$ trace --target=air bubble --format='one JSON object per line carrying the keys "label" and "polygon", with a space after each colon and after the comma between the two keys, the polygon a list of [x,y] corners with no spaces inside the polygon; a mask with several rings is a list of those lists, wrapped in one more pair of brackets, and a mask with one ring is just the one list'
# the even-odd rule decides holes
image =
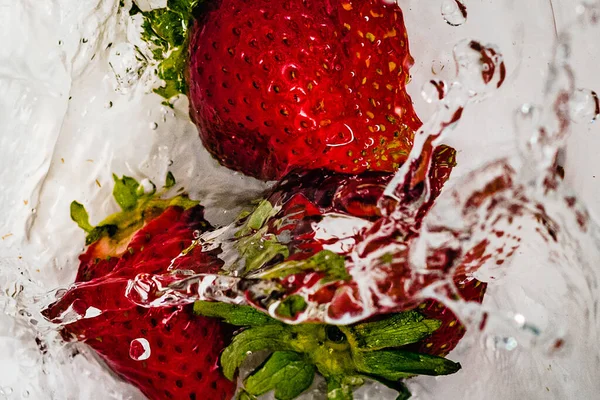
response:
{"label": "air bubble", "polygon": [[155,122],[151,122],[149,126],[151,130],[156,130],[158,128],[158,124]]}
{"label": "air bubble", "polygon": [[143,338],[138,338],[131,341],[130,345],[129,354],[131,358],[136,361],[143,361],[148,359],[151,354],[151,350],[150,345],[147,339]]}
{"label": "air bubble", "polygon": [[591,90],[583,89],[579,89],[574,92],[570,102],[570,116],[572,121],[578,123],[594,123],[600,114],[600,102],[597,93]]}
{"label": "air bubble", "polygon": [[462,0],[443,0],[441,7],[441,12],[442,16],[448,25],[453,26],[459,26],[465,23],[467,19],[467,9]]}

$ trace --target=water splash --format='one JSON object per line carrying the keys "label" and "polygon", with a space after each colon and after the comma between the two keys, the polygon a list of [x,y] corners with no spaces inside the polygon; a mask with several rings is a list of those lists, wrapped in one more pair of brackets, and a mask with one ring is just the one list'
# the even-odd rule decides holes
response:
{"label": "water splash", "polygon": [[[499,283],[494,299],[503,299],[500,282],[507,286],[518,283],[510,280],[516,275],[529,282],[528,302],[535,302],[536,296],[543,298],[545,290],[551,290],[554,298],[545,298],[545,308],[569,309],[570,319],[562,321],[541,311],[543,318],[536,318],[528,308],[513,307],[508,301],[502,305],[488,304],[482,307],[448,299],[446,290],[455,284],[447,279],[422,291],[420,296],[438,299],[450,307],[475,336],[475,348],[482,346],[494,350],[492,358],[499,367],[495,379],[513,382],[515,373],[503,371],[502,366],[510,365],[513,372],[519,363],[527,365],[523,370],[550,374],[546,365],[530,365],[519,349],[538,350],[552,357],[585,354],[581,349],[587,344],[597,342],[598,306],[590,299],[598,299],[597,269],[600,244],[598,230],[585,208],[553,173],[557,157],[576,121],[589,122],[597,116],[597,98],[592,90],[578,91],[567,67],[570,63],[569,39],[561,36],[553,64],[543,105],[527,104],[516,110],[514,122],[521,154],[513,159],[493,163],[454,183],[440,199],[423,224],[418,241],[412,244],[407,259],[415,272],[426,271],[428,256],[440,249],[465,249],[487,238],[490,257],[498,250],[515,262],[489,263],[476,272],[478,279]],[[474,74],[457,79],[457,83],[448,84],[442,100],[429,90],[428,97],[440,107],[437,123],[429,124],[421,147],[426,148],[427,140],[442,141],[462,114],[457,113],[460,107],[481,99],[500,82],[500,67],[489,50],[477,54],[468,41],[458,48],[467,53],[459,59],[473,66]],[[238,277],[180,276],[173,280],[162,277],[139,277],[132,284],[132,293],[152,293],[138,303],[156,306],[187,303],[199,299],[218,299],[222,301],[241,302]],[[40,304],[30,293],[40,293],[41,288],[24,287],[14,290],[14,296],[2,296],[6,314],[12,316],[2,324],[9,327],[9,319],[21,325],[17,335],[44,330],[44,319],[32,312],[31,303]],[[36,346],[29,357],[19,355],[19,360],[33,359],[37,366],[47,363],[55,368],[52,359],[72,363],[79,358],[68,354],[74,347],[57,354],[56,338],[28,337],[28,343]],[[426,202],[427,190],[412,209],[395,210],[394,205],[402,194],[401,188],[412,184],[413,171],[409,169],[390,186],[388,200],[383,205],[391,219],[395,215],[410,215]],[[598,363],[582,367],[577,364],[582,376],[564,384],[571,390],[550,386],[554,398],[574,398],[578,384],[584,386],[587,374],[598,370]],[[599,3],[588,1],[580,5],[580,20],[576,32],[583,26],[597,26]],[[414,380],[411,389],[418,399],[435,398],[428,394],[436,387],[451,399],[451,390],[440,389],[430,381]],[[30,397],[36,397],[35,391],[3,383],[2,392],[7,397],[30,393]],[[535,287],[535,282],[550,274],[556,274],[558,283],[550,288]],[[65,380],[64,387],[53,393],[54,398],[66,398],[78,389]],[[73,309],[73,318],[93,317],[95,310],[80,305]],[[465,396],[469,398],[483,398],[486,394],[474,385]],[[492,59],[493,72],[489,83],[484,83],[491,66],[481,62],[480,56]],[[507,358],[506,352],[522,355],[517,362],[506,362]],[[39,387],[60,388],[60,383],[43,382]],[[535,258],[523,260],[519,253],[528,250]],[[539,395],[526,381],[522,387]],[[475,361],[462,366],[468,371],[470,365],[481,366]],[[577,326],[568,326],[567,321],[583,322]],[[104,370],[98,367],[93,375],[101,375]],[[128,395],[113,393],[111,397],[122,398]],[[63,323],[71,321],[71,317],[65,316]],[[516,390],[517,385],[501,390]],[[418,153],[412,160],[418,165]],[[79,398],[93,398],[84,393]],[[524,275],[524,269],[535,271]],[[81,348],[81,354],[92,357]],[[492,213],[485,212],[493,204]],[[528,379],[537,384],[529,373]],[[13,278],[20,282],[28,279]]]}
{"label": "water splash", "polygon": [[463,0],[443,0],[441,6],[441,15],[448,25],[456,27],[461,25],[465,23],[467,19],[467,9]]}

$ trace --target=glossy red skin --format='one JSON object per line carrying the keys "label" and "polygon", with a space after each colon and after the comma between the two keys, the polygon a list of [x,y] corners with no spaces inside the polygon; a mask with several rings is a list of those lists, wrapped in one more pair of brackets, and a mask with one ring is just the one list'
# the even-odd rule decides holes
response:
{"label": "glossy red skin", "polygon": [[[62,333],[65,338],[73,338],[87,344],[94,349],[114,372],[137,387],[150,399],[231,399],[235,390],[235,384],[222,376],[217,363],[221,351],[226,345],[231,334],[230,328],[214,319],[194,316],[191,307],[145,308],[135,305],[124,295],[129,281],[140,273],[165,273],[172,260],[193,243],[194,230],[205,231],[211,227],[204,219],[202,207],[197,206],[187,210],[177,207],[170,207],[159,216],[149,222],[134,235],[125,253],[106,262],[98,259],[99,268],[90,268],[91,259],[98,255],[93,245],[81,257],[81,268],[86,268],[86,281],[80,281],[59,300],[43,312],[50,321],[57,318],[71,306],[77,313],[84,314],[88,307],[94,307],[103,312],[99,316],[82,319],[64,326]],[[221,265],[214,254],[195,252],[176,260],[177,268],[185,267],[196,272],[217,272]],[[147,360],[136,361],[129,356],[131,341],[140,338],[147,339],[152,353]]]}
{"label": "glossy red skin", "polygon": [[342,173],[359,173],[367,170],[393,171],[405,160],[412,145],[413,133],[421,124],[413,109],[411,100],[405,89],[409,68],[412,64],[402,12],[397,5],[378,0],[222,0],[220,4],[197,23],[191,34],[189,72],[190,116],[197,126],[206,148],[223,165],[263,180],[279,179],[294,169],[324,168]]}

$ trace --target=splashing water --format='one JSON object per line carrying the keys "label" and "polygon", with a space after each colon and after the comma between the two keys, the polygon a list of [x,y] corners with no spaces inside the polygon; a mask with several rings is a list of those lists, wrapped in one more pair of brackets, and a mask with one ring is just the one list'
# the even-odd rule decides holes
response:
{"label": "splashing water", "polygon": [[462,0],[442,0],[441,11],[442,16],[448,25],[453,26],[459,26],[465,23],[468,15],[466,6]]}
{"label": "splashing water", "polygon": [[[390,276],[377,261],[384,251],[401,252],[412,273],[403,290],[410,292],[412,282],[421,282],[434,275],[435,283],[410,294],[416,299],[436,298],[451,308],[469,332],[455,353],[463,366],[462,379],[413,378],[408,385],[417,399],[456,398],[523,398],[589,398],[586,394],[600,391],[594,372],[600,368],[600,359],[589,351],[599,332],[598,286],[600,231],[584,206],[555,172],[559,156],[576,124],[594,121],[600,113],[596,92],[578,88],[572,56],[573,39],[598,31],[600,3],[590,1],[579,6],[579,20],[559,36],[549,68],[543,98],[538,105],[529,100],[515,111],[513,121],[518,153],[488,162],[452,181],[423,219],[415,239],[408,246],[401,240],[430,205],[431,188],[428,180],[415,198],[405,201],[431,163],[432,148],[462,133],[457,125],[468,110],[487,98],[500,96],[510,67],[501,54],[503,49],[474,40],[463,41],[454,46],[453,57],[457,67],[456,78],[430,81],[423,86],[423,98],[437,109],[418,132],[410,157],[388,186],[379,205],[385,216],[378,224],[368,225],[361,241],[352,247],[350,272],[358,286],[363,313],[353,318],[360,319],[379,311],[379,306],[399,307],[403,297],[381,291],[379,279]],[[42,296],[49,288],[69,283],[50,279],[46,287],[16,255],[11,263],[3,263],[2,288],[10,288],[1,297],[4,337],[22,341],[30,346],[15,345],[14,365],[22,366],[0,380],[0,396],[7,398],[71,398],[141,398],[138,392],[112,378],[82,346],[61,346],[53,325],[45,322],[38,312],[59,293]],[[167,276],[140,276],[128,286],[129,296],[144,305],[186,304],[198,299],[212,299],[240,304],[245,301],[238,276],[189,276],[178,270]],[[143,90],[145,60],[121,33],[121,44],[111,46],[107,60],[114,70],[110,90],[124,97]],[[457,290],[451,276],[461,267],[473,269],[478,280],[491,283],[483,306],[452,299],[451,294]],[[460,26],[466,21],[467,13],[463,1],[442,1],[442,15],[449,26]],[[210,235],[200,235],[196,240],[202,248],[228,243],[232,230],[226,227]],[[98,311],[83,304],[74,304],[59,322],[64,324],[81,318],[93,318]],[[130,356],[139,361],[152,356],[148,340],[139,338],[131,342]],[[93,50],[107,46],[110,33],[96,43],[84,42],[75,59],[82,66]],[[189,140],[155,146],[160,161],[171,159]],[[473,266],[463,262],[474,249],[482,252],[486,264]],[[316,307],[309,307],[303,316],[338,323],[350,320],[330,320]],[[101,397],[90,388],[97,376],[110,383]],[[431,270],[433,256],[450,253],[442,271]],[[146,118],[140,128],[144,136],[164,128]],[[383,395],[381,388],[376,385],[362,389],[365,399]],[[378,247],[378,239],[389,236],[395,231],[399,241]],[[199,189],[202,196],[215,204],[228,203]],[[97,108],[118,111],[120,99],[108,108],[104,99]],[[469,383],[468,376],[475,376],[487,385]],[[204,168],[183,164],[181,171]],[[98,2],[101,7],[111,10],[112,2]],[[18,386],[23,377],[29,378],[28,386]],[[43,256],[30,265],[42,266]],[[183,173],[191,184],[195,176]],[[88,114],[97,112],[92,105]],[[158,165],[159,161],[141,160]]]}

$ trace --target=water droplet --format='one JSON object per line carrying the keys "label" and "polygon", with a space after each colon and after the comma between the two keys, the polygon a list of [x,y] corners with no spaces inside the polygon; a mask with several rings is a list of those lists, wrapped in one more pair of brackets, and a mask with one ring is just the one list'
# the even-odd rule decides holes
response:
{"label": "water droplet", "polygon": [[441,81],[432,80],[425,83],[422,88],[421,93],[424,100],[428,103],[433,103],[443,99],[445,97],[446,93],[447,86],[445,82]]}
{"label": "water droplet", "polygon": [[151,354],[151,350],[150,345],[147,339],[143,338],[138,338],[131,341],[130,346],[129,353],[130,357],[134,360],[139,361],[147,360]]}
{"label": "water droplet", "polygon": [[110,101],[105,104],[105,108],[108,109],[112,108],[113,104],[113,103],[114,102]]}
{"label": "water droplet", "polygon": [[570,102],[570,114],[572,122],[594,123],[600,114],[600,101],[597,93],[591,90],[584,89],[580,89],[575,91]]}
{"label": "water droplet", "polygon": [[467,18],[467,10],[464,4],[463,0],[443,0],[441,7],[441,12],[442,16],[448,25],[453,26],[459,26],[465,23]]}
{"label": "water droplet", "polygon": [[27,390],[26,390],[22,392],[22,397],[24,398],[28,398],[30,394],[31,393]]}
{"label": "water droplet", "polygon": [[151,130],[156,130],[158,128],[158,124],[156,122],[152,122],[151,124],[150,122],[150,126],[149,124]]}

